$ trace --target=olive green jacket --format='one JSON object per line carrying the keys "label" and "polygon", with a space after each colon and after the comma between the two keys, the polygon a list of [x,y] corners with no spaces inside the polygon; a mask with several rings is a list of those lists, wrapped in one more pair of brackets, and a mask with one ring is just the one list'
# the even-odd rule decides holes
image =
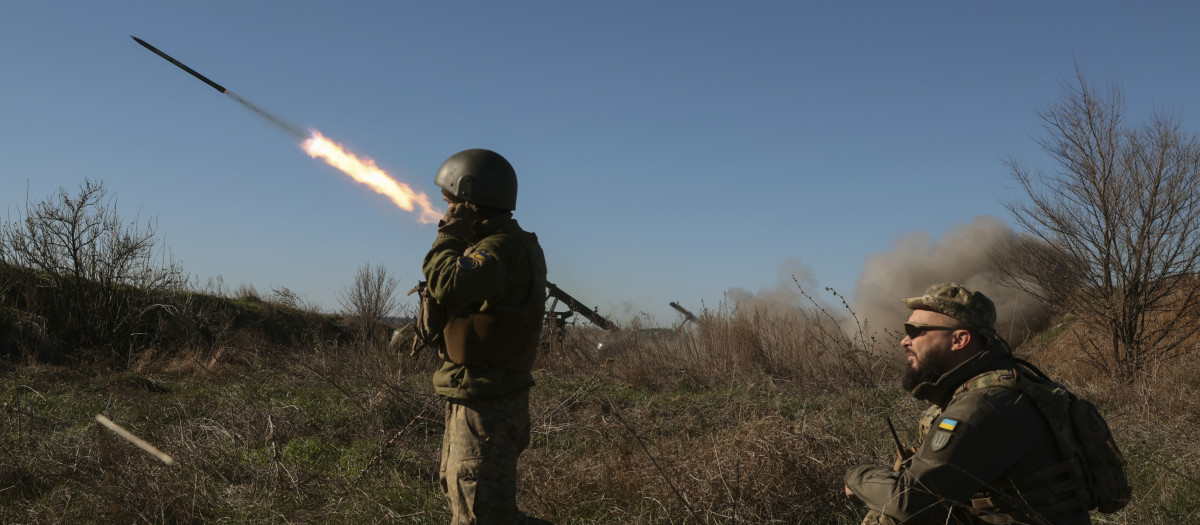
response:
{"label": "olive green jacket", "polygon": [[[530,295],[530,283],[535,282],[531,257],[543,258],[539,246],[532,256],[518,235],[524,234],[516,220],[507,212],[477,225],[472,236],[474,243],[440,234],[424,259],[423,270],[431,295],[449,310],[462,309],[485,312],[491,308],[520,306]],[[446,360],[433,377],[435,391],[441,395],[457,399],[491,399],[527,389],[534,383],[530,372],[517,372],[496,366],[476,366],[459,364]],[[542,258],[540,268],[546,267]]]}
{"label": "olive green jacket", "polygon": [[[1032,487],[1038,474],[1062,461],[1052,429],[1030,398],[1013,389],[997,386],[963,387],[971,380],[989,372],[1014,368],[1013,363],[1006,353],[989,349],[978,354],[933,382],[922,383],[912,390],[914,397],[934,403],[925,418],[929,427],[911,461],[898,472],[889,467],[862,465],[850,469],[845,476],[845,485],[871,509],[907,524],[988,523],[982,516],[992,514],[991,523],[1052,523],[1056,525],[1090,524],[1086,510],[1059,515],[1049,515],[1023,502],[1021,487]],[[970,511],[974,499],[978,505],[987,497],[994,506],[988,511]],[[1014,522],[995,518],[998,513],[1012,515]]]}

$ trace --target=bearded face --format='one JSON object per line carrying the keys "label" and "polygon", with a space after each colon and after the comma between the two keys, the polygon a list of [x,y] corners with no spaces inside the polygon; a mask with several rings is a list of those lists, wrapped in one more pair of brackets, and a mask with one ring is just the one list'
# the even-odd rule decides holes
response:
{"label": "bearded face", "polygon": [[933,349],[918,357],[910,357],[901,378],[901,386],[910,393],[918,384],[935,381],[956,366],[952,359],[949,348],[949,341],[947,341],[943,349]]}
{"label": "bearded face", "polygon": [[905,326],[905,336],[900,342],[906,351],[907,365],[901,378],[901,387],[910,392],[921,383],[935,381],[962,361],[961,357],[952,352],[955,332],[961,332],[964,328],[954,319],[935,312],[924,310],[914,310]]}

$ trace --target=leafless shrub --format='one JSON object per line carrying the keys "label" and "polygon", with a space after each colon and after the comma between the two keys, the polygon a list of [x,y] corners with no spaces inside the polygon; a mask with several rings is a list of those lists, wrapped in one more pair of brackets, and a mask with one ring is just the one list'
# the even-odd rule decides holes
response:
{"label": "leafless shrub", "polygon": [[1191,349],[1185,343],[1200,330],[1200,185],[1200,146],[1195,135],[1185,132],[1176,116],[1156,111],[1143,125],[1126,124],[1124,95],[1115,83],[1106,92],[1095,89],[1076,68],[1077,84],[1066,88],[1061,100],[1038,113],[1048,134],[1038,142],[1058,166],[1053,175],[1026,168],[1011,159],[1007,163],[1028,200],[1007,204],[1016,221],[1028,234],[1001,262],[1010,283],[1032,294],[1062,313],[1074,313],[1104,336],[1089,345],[1092,361],[1115,377],[1129,379],[1158,359],[1175,357]]}
{"label": "leafless shrub", "polygon": [[53,323],[53,330],[65,337],[70,345],[110,349],[120,357],[128,346],[129,334],[139,332],[137,325],[144,315],[173,292],[181,289],[188,280],[182,269],[158,243],[155,220],[143,222],[137,217],[127,222],[117,214],[115,200],[108,197],[102,183],[87,180],[73,196],[62,188],[52,197],[35,204],[26,203],[17,220],[6,220],[0,227],[0,262],[29,272],[37,281],[36,290],[26,294],[25,306],[35,309]]}
{"label": "leafless shrub", "polygon": [[396,293],[398,280],[388,274],[387,266],[367,263],[358,268],[355,274],[354,282],[338,295],[339,303],[348,315],[364,320],[383,321],[393,316],[398,311],[399,299]]}

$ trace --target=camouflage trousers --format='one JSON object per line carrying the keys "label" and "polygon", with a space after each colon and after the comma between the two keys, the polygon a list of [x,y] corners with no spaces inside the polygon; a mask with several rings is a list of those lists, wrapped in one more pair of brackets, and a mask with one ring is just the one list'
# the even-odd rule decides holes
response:
{"label": "camouflage trousers", "polygon": [[440,484],[452,514],[451,525],[519,524],[525,519],[516,506],[516,469],[518,456],[529,445],[530,425],[527,390],[497,399],[480,401],[447,399],[440,473]]}

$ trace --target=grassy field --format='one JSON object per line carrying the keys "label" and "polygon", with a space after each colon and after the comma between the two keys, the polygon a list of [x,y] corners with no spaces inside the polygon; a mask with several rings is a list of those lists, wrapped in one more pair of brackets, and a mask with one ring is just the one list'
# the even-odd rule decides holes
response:
{"label": "grassy field", "polygon": [[[0,523],[194,522],[219,523],[442,523],[449,521],[436,483],[443,408],[428,382],[436,360],[428,353],[414,358],[374,337],[339,343],[317,337],[287,346],[245,336],[167,355],[144,351],[124,369],[0,360]],[[859,463],[891,464],[892,442],[884,418],[890,418],[907,442],[916,439],[915,419],[924,407],[896,386],[900,355],[892,335],[847,337],[817,316],[776,316],[721,312],[703,315],[700,324],[672,336],[639,336],[635,325],[598,351],[600,334],[581,328],[545,345],[534,375],[538,383],[531,392],[533,439],[520,464],[519,503],[527,513],[560,523],[747,523],[857,524],[865,510],[842,497],[842,474]],[[1094,516],[1094,523],[1200,524],[1200,360],[1166,362],[1133,384],[1112,384],[1071,359],[1069,335],[1034,337],[1019,352],[1101,407],[1126,455],[1134,499],[1121,514]],[[101,413],[174,457],[174,465],[164,464],[94,422]]]}

